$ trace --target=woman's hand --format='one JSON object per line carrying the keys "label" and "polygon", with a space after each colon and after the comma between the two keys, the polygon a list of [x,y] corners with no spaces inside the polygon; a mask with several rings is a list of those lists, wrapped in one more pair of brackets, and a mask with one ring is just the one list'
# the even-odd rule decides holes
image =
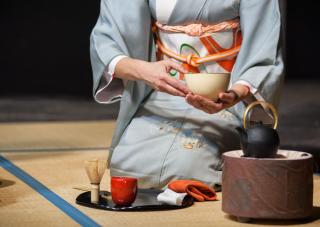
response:
{"label": "woman's hand", "polygon": [[172,69],[176,70],[181,73],[185,73],[189,72],[179,64],[173,61],[169,60],[164,60],[156,62],[149,62],[128,58],[124,58],[117,63],[115,70],[115,76],[122,79],[141,80],[145,81],[148,85],[155,89],[155,90],[168,93],[172,95],[185,97],[190,91],[182,82],[174,78],[169,75],[169,71]]}
{"label": "woman's hand", "polygon": [[215,102],[209,99],[198,95],[194,95],[190,92],[186,97],[186,101],[191,105],[207,113],[212,114],[216,113],[222,110],[223,109],[228,108],[234,105],[243,99],[250,95],[250,91],[248,87],[244,85],[240,84],[235,84],[230,90],[225,92],[221,92],[219,95],[219,101]]}

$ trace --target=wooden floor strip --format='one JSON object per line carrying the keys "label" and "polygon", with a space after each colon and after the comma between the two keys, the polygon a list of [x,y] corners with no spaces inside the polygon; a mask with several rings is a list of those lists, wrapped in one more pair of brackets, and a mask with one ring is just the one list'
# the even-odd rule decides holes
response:
{"label": "wooden floor strip", "polygon": [[111,141],[115,125],[115,121],[76,121],[74,122],[45,122],[11,123],[0,123],[0,149],[4,152],[15,150],[28,150],[32,151],[49,149],[47,150],[62,149],[66,150],[71,149],[76,150],[90,148],[103,148],[110,146]]}
{"label": "wooden floor strip", "polygon": [[76,147],[72,148],[62,147],[60,148],[24,148],[14,149],[16,148],[6,149],[1,149],[0,147],[0,152],[57,152],[61,151],[61,152],[80,151],[90,151],[103,150],[107,150],[110,148],[108,147]]}

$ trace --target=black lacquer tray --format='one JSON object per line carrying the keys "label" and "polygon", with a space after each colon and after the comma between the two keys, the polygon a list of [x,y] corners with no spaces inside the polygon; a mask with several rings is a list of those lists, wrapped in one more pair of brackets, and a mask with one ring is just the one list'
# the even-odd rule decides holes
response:
{"label": "black lacquer tray", "polygon": [[192,205],[194,201],[192,197],[186,196],[183,201],[181,206],[173,205],[162,204],[157,201],[157,195],[162,192],[161,190],[149,189],[139,189],[137,193],[136,199],[132,205],[128,206],[119,206],[114,204],[111,198],[111,193],[106,191],[100,191],[100,199],[98,204],[91,203],[91,192],[85,192],[79,195],[76,199],[77,204],[93,208],[100,209],[115,211],[151,211],[166,210],[179,209],[186,208]]}

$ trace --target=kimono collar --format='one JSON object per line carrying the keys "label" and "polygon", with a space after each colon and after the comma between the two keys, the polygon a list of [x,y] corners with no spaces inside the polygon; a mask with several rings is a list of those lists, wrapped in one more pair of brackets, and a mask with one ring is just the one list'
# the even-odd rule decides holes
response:
{"label": "kimono collar", "polygon": [[202,9],[207,1],[208,0],[178,0],[169,18],[168,23],[169,25],[173,25],[182,24],[193,23],[198,20],[201,13]]}

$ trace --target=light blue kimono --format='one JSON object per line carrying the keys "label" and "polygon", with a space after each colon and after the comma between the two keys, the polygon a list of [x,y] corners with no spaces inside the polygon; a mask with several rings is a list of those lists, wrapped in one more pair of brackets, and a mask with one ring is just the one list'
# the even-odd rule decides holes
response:
{"label": "light blue kimono", "polygon": [[[237,135],[234,128],[240,124],[245,107],[245,103],[241,102],[228,110],[211,116],[187,105],[183,99],[158,92],[153,92],[143,81],[128,81],[125,86],[117,79],[113,79],[111,85],[104,76],[106,68],[114,57],[121,55],[125,55],[147,61],[155,61],[155,46],[151,30],[151,18],[156,16],[154,1],[136,0],[102,0],[100,16],[91,36],[91,44],[90,48],[94,82],[94,95],[97,101],[109,103],[116,100],[104,100],[105,95],[118,88],[116,98],[121,97],[120,110],[109,156],[111,171],[111,175],[129,175],[139,178],[140,187],[154,187],[161,188],[174,179],[197,179],[211,185],[218,185],[221,180],[221,153],[225,151],[238,148],[239,144]],[[246,81],[256,88],[261,98],[277,106],[282,82],[283,63],[279,46],[280,32],[281,25],[278,0],[178,0],[168,22],[170,26],[198,22],[212,24],[239,17],[243,36],[243,43],[231,75],[231,83],[241,80]],[[197,149],[190,149],[184,145],[189,138],[190,142]]]}

